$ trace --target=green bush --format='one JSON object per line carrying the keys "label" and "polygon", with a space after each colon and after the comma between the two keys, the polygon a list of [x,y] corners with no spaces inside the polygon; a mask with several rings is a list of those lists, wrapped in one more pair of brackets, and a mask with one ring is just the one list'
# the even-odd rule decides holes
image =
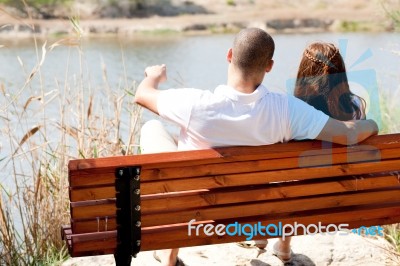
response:
{"label": "green bush", "polygon": [[[24,0],[26,1],[20,0],[0,0],[0,4],[4,4],[5,5],[16,8],[24,13],[29,13],[34,18],[54,18],[54,10],[64,7],[68,7],[74,0]],[[31,9],[27,9],[28,6]]]}
{"label": "green bush", "polygon": [[[53,5],[64,4],[72,1],[70,0],[25,0],[26,4],[29,6],[39,7],[45,5]],[[22,0],[0,0],[0,3],[12,6],[19,7],[23,7],[24,4]]]}
{"label": "green bush", "polygon": [[398,30],[400,27],[400,2],[399,0],[395,1],[381,0],[381,4],[384,11],[386,15],[389,19],[392,24],[393,28]]}
{"label": "green bush", "polygon": [[230,6],[235,6],[236,4],[234,0],[226,0],[226,4]]}

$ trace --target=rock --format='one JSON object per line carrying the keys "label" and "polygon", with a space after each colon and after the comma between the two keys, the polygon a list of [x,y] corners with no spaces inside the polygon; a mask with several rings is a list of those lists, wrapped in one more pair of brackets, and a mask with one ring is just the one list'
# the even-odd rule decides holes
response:
{"label": "rock", "polygon": [[303,19],[274,19],[266,22],[268,28],[279,31],[291,30],[296,29],[300,30],[313,29],[327,30],[332,24],[334,20],[324,19],[307,18]]}

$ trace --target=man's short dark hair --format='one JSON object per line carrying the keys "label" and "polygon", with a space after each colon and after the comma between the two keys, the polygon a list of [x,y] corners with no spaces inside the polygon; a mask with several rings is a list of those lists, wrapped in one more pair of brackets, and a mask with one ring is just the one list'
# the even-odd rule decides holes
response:
{"label": "man's short dark hair", "polygon": [[272,38],[268,33],[263,30],[256,28],[247,28],[239,32],[235,38],[233,46],[233,56],[232,60],[235,65],[245,74],[251,73],[255,71],[265,71],[265,69],[272,58],[274,53],[275,46],[274,42]]}

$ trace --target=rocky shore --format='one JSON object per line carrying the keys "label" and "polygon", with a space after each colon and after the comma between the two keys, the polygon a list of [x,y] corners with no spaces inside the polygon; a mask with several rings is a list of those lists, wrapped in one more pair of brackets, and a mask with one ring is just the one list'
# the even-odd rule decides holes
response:
{"label": "rocky shore", "polygon": [[[330,3],[321,0],[307,1],[307,3],[293,3],[294,1],[281,0],[274,3],[264,3],[269,1],[221,1],[199,0],[189,1],[167,1],[168,5],[155,6],[140,12],[126,13],[122,7],[105,7],[101,9],[94,6],[81,4],[73,11],[64,10],[52,19],[32,19],[8,7],[0,6],[3,11],[0,15],[0,37],[6,38],[15,37],[28,37],[34,35],[42,37],[68,35],[74,32],[74,28],[68,17],[79,14],[79,27],[83,34],[88,36],[109,35],[116,35],[124,37],[142,33],[158,33],[199,34],[236,32],[244,27],[256,26],[267,30],[272,33],[286,33],[352,31],[386,31],[393,30],[392,22],[381,6],[374,1],[358,0],[352,2],[340,0]],[[40,17],[37,13],[34,17]]]}
{"label": "rocky shore", "polygon": [[[88,20],[80,21],[80,27],[83,33],[88,36],[99,35],[110,35],[129,36],[140,33],[223,33],[236,32],[244,28],[251,26],[255,26],[266,29],[270,32],[281,32],[285,33],[294,32],[317,32],[336,31],[332,27],[337,26],[334,20],[328,19],[315,19],[311,18],[301,19],[275,19],[263,21],[242,21],[242,20],[227,22],[217,21],[221,19],[210,22],[208,17],[199,17],[188,19],[182,17],[178,19],[169,18],[133,19],[97,20]],[[0,36],[5,37],[28,37],[34,35],[43,37],[47,36],[68,35],[75,31],[74,30],[71,22],[67,20],[47,20],[43,21],[33,21],[24,23],[4,24],[0,26]]]}

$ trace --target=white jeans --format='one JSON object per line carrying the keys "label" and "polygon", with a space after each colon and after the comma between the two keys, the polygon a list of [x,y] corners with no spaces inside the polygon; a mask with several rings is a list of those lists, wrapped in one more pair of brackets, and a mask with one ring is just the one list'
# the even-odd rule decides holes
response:
{"label": "white jeans", "polygon": [[174,139],[167,131],[161,122],[157,120],[150,120],[143,125],[141,129],[140,146],[142,155],[143,154],[155,153],[166,152],[177,151],[177,144]]}

